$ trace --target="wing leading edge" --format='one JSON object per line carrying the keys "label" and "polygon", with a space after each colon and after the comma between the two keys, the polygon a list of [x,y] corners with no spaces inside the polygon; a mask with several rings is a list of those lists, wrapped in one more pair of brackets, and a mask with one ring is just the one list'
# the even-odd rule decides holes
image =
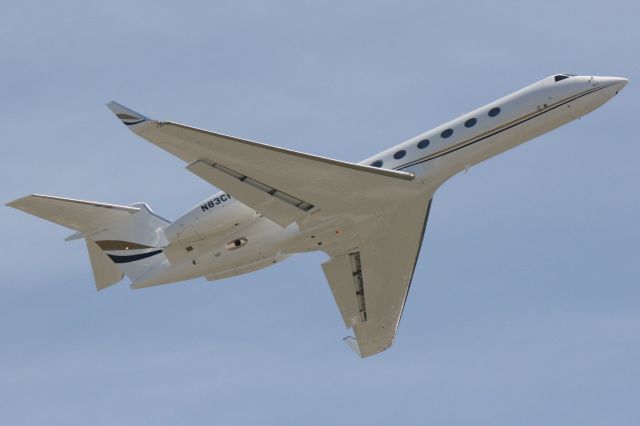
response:
{"label": "wing leading edge", "polygon": [[230,193],[243,203],[258,211],[282,226],[286,226],[320,210],[332,214],[366,215],[384,209],[387,204],[400,200],[417,189],[414,174],[371,167],[298,152],[170,122],[155,121],[113,102],[107,105],[133,132],[188,163],[187,169],[220,189]]}

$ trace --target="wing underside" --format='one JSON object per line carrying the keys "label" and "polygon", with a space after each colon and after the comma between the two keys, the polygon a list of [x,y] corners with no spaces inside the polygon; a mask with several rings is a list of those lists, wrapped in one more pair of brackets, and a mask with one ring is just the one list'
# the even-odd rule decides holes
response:
{"label": "wing underside", "polygon": [[400,199],[417,190],[414,174],[365,166],[285,149],[170,122],[155,121],[113,102],[107,105],[133,132],[188,163],[187,169],[220,189],[229,193],[245,204],[282,226],[286,226],[294,222],[301,222],[310,215],[321,211],[325,214],[365,215],[384,209],[386,205]]}
{"label": "wing underside", "polygon": [[323,264],[324,271],[346,326],[354,330],[355,338],[346,340],[364,358],[382,351],[392,345],[406,301],[423,238],[431,202],[430,200],[417,200],[400,207],[395,211],[375,220],[363,223],[358,226],[359,246],[344,253],[334,255],[331,259]]}
{"label": "wing underside", "polygon": [[315,218],[346,223],[353,237],[345,247],[339,243],[322,246],[331,258],[322,265],[345,324],[354,331],[355,337],[346,340],[363,357],[380,352],[392,344],[405,303],[421,244],[430,204],[431,193],[425,196],[424,190],[413,174],[349,163],[284,149],[169,122],[154,121],[114,102],[108,106],[135,133],[188,163],[187,169],[217,187],[229,193],[284,228],[295,221],[302,228]]}

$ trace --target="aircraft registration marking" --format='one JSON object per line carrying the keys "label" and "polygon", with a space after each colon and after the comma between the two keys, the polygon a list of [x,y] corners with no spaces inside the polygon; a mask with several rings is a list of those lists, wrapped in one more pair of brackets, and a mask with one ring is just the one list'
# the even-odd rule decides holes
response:
{"label": "aircraft registration marking", "polygon": [[208,201],[200,206],[202,211],[205,212],[210,209],[214,208],[214,207],[227,201],[231,200],[232,197],[229,194],[225,193]]}

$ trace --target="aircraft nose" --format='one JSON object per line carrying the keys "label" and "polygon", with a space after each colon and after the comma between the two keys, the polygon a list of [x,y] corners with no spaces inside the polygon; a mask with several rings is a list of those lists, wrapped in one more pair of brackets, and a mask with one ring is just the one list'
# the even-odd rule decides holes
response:
{"label": "aircraft nose", "polygon": [[620,77],[603,77],[602,79],[604,84],[612,84],[612,87],[614,87],[616,91],[616,93],[623,89],[626,85],[628,83],[628,79]]}
{"label": "aircraft nose", "polygon": [[618,77],[617,79],[616,77],[616,82],[617,90],[619,91],[623,89],[625,87],[629,80],[625,78],[622,78]]}

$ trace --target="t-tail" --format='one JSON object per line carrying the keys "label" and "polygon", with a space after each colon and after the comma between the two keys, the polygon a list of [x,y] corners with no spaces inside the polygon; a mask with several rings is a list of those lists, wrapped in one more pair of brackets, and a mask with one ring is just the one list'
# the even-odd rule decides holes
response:
{"label": "t-tail", "polygon": [[30,195],[10,202],[7,205],[77,231],[65,240],[85,239],[94,275],[96,288],[100,290],[119,282],[125,274],[133,283],[141,277],[170,267],[163,250],[168,244],[164,231],[171,223],[158,216],[144,203],[137,203],[130,206],[125,206],[86,201],[43,195]]}

